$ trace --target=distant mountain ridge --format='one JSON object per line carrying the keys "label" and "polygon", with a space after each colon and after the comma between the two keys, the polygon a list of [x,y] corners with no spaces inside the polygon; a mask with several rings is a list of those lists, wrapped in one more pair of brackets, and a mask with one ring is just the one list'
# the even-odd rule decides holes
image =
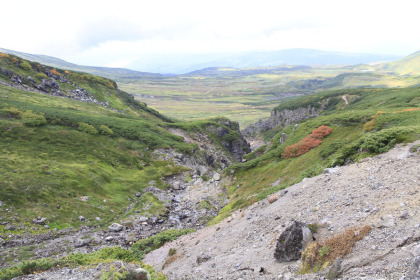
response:
{"label": "distant mountain ridge", "polygon": [[147,77],[161,77],[161,74],[143,72],[122,68],[97,67],[95,66],[86,66],[74,64],[61,59],[45,55],[30,54],[17,51],[0,48],[0,52],[16,55],[25,59],[61,69],[81,72],[85,72],[91,74],[100,76],[112,79],[117,81],[123,79],[135,79]]}
{"label": "distant mountain ridge", "polygon": [[117,81],[121,80],[156,77],[160,77],[164,74],[184,74],[207,68],[218,67],[243,68],[275,66],[287,64],[288,65],[347,65],[364,64],[378,62],[394,61],[401,58],[400,56],[375,54],[353,53],[324,51],[309,49],[298,48],[273,51],[261,51],[226,53],[198,54],[161,54],[141,56],[126,67],[131,69],[87,66],[83,66],[67,62],[67,61],[50,56],[29,54],[0,48],[1,52],[17,55],[23,58],[63,69],[85,72],[109,78]]}
{"label": "distant mountain ridge", "polygon": [[220,67],[242,68],[259,67],[275,66],[287,64],[288,65],[346,65],[365,64],[379,62],[393,61],[402,57],[391,55],[371,54],[357,53],[335,52],[296,48],[297,49],[289,49],[274,51],[260,51],[232,53],[209,54],[197,55],[199,54],[181,55],[163,55],[146,57],[136,61],[128,66],[133,69],[142,69],[143,71],[165,73],[182,74],[205,68]]}

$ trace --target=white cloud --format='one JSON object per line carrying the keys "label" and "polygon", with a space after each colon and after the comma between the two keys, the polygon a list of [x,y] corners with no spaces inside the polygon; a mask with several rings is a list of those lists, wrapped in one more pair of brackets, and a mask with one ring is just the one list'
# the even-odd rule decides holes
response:
{"label": "white cloud", "polygon": [[33,53],[40,53],[64,58],[78,63],[94,65],[125,65],[129,62],[151,54],[164,53],[199,53],[240,51],[260,49],[308,48],[340,51],[382,53],[405,55],[420,49],[420,37],[416,36],[418,32],[417,12],[420,5],[414,0],[387,1],[383,0],[359,1],[305,0],[289,1],[277,0],[243,1],[231,0],[193,1],[189,0],[167,1],[162,0],[148,1],[123,0],[117,1],[101,0],[59,2],[51,0],[15,0],[2,3],[0,47]]}

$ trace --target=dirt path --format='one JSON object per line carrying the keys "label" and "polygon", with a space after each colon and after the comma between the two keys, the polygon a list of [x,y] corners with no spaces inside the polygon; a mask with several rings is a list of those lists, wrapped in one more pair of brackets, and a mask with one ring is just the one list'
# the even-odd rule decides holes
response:
{"label": "dirt path", "polygon": [[349,102],[348,103],[347,96],[345,95],[343,95],[342,98],[345,102],[346,106],[347,106]]}
{"label": "dirt path", "polygon": [[[385,154],[365,159],[358,163],[343,167],[328,170],[323,174],[303,181],[277,194],[280,198],[270,205],[265,199],[253,205],[244,211],[237,211],[229,218],[214,226],[203,229],[179,239],[147,255],[144,261],[167,274],[168,279],[320,279],[322,274],[296,275],[300,262],[277,263],[273,256],[276,240],[291,220],[295,219],[309,223],[318,223],[321,227],[315,238],[322,239],[352,226],[371,225],[373,229],[367,237],[357,243],[353,250],[343,261],[343,273],[340,279],[401,279],[409,273],[415,260],[420,258],[420,154],[408,152],[412,145],[400,145]],[[176,254],[169,259],[168,252],[170,248],[176,249]]]}

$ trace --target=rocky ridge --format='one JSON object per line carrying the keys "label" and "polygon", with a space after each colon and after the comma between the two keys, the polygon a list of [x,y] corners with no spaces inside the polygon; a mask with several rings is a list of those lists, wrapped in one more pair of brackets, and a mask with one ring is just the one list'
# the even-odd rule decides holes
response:
{"label": "rocky ridge", "polygon": [[[12,83],[0,80],[0,85],[12,87],[17,89],[55,96],[73,99],[84,102],[93,103],[112,110],[118,112],[119,111],[110,107],[107,101],[103,102],[99,101],[91,94],[84,88],[72,83],[62,76],[58,76],[53,74],[49,71],[45,71],[45,74],[49,77],[42,80],[38,85],[30,75],[25,78],[17,74],[10,70],[4,68],[0,68],[0,73],[9,78],[12,82]],[[60,89],[60,84],[56,81],[60,81],[62,83],[66,83],[71,84],[74,89],[68,91]]]}
{"label": "rocky ridge", "polygon": [[[420,176],[417,169],[420,164],[420,156],[418,152],[410,152],[410,147],[420,144],[419,142],[407,145],[398,145],[387,153],[364,159],[357,163],[347,166],[328,169],[321,175],[307,179],[275,194],[279,198],[271,203],[266,200],[257,203],[244,210],[237,211],[229,218],[216,225],[198,231],[182,237],[146,255],[145,262],[164,272],[171,279],[325,279],[326,271],[303,275],[297,274],[300,267],[300,261],[278,262],[273,256],[277,240],[281,233],[295,220],[309,224],[318,224],[319,230],[313,236],[318,240],[322,240],[351,227],[369,225],[372,229],[366,237],[357,242],[351,253],[335,264],[339,279],[420,279]],[[170,248],[176,249],[176,257],[168,258],[168,252]]]}

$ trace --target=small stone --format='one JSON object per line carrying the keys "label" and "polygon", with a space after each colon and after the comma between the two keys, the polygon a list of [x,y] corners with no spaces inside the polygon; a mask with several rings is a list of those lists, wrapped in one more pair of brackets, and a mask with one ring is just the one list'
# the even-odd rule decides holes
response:
{"label": "small stone", "polygon": [[200,255],[202,256],[198,256],[196,260],[196,263],[199,264],[200,264],[207,261],[211,259],[211,256],[209,255]]}
{"label": "small stone", "polygon": [[47,225],[44,225],[45,230],[46,229],[47,229],[51,228]]}
{"label": "small stone", "polygon": [[5,244],[5,240],[4,239],[0,237],[0,245],[4,245]]}
{"label": "small stone", "polygon": [[[141,197],[142,193],[138,192],[134,195],[137,197]],[[104,202],[106,202],[105,200]]]}
{"label": "small stone", "polygon": [[288,190],[282,190],[279,195],[281,196],[279,197],[282,197],[288,193]]}
{"label": "small stone", "polygon": [[105,241],[109,242],[115,239],[114,238],[113,236],[107,236],[106,238],[105,236]]}
{"label": "small stone", "polygon": [[268,201],[270,204],[278,200],[278,196],[276,195],[272,195],[268,197]]}
{"label": "small stone", "polygon": [[90,200],[90,197],[88,196],[82,196],[77,199],[81,200],[79,201],[86,202]]}
{"label": "small stone", "polygon": [[81,222],[85,222],[85,217],[81,216],[78,217],[78,218]]}
{"label": "small stone", "polygon": [[4,206],[4,204],[1,200],[0,203],[0,207]]}
{"label": "small stone", "polygon": [[89,239],[77,239],[74,246],[76,247],[74,248],[78,248],[86,246],[90,244],[91,240]]}
{"label": "small stone", "polygon": [[213,180],[216,181],[220,181],[221,179],[221,177],[219,173],[215,173],[213,176]]}
{"label": "small stone", "polygon": [[151,278],[151,277],[147,271],[142,268],[136,268],[131,274],[131,275],[133,278],[131,279],[146,280],[150,280]]}
{"label": "small stone", "polygon": [[379,248],[375,245],[372,245],[371,248],[372,250],[376,250]]}
{"label": "small stone", "polygon": [[101,221],[101,218],[99,217],[94,218],[97,220],[95,221]]}
{"label": "small stone", "polygon": [[395,223],[394,219],[392,215],[384,215],[386,216],[382,216],[381,219],[380,224],[379,222],[379,227],[391,227],[395,225]]}
{"label": "small stone", "polygon": [[108,230],[112,232],[118,232],[123,230],[123,226],[122,225],[117,223],[114,223],[108,227]]}
{"label": "small stone", "polygon": [[401,211],[399,218],[402,219],[407,219],[409,215],[409,214],[407,210],[402,210],[404,211]]}

